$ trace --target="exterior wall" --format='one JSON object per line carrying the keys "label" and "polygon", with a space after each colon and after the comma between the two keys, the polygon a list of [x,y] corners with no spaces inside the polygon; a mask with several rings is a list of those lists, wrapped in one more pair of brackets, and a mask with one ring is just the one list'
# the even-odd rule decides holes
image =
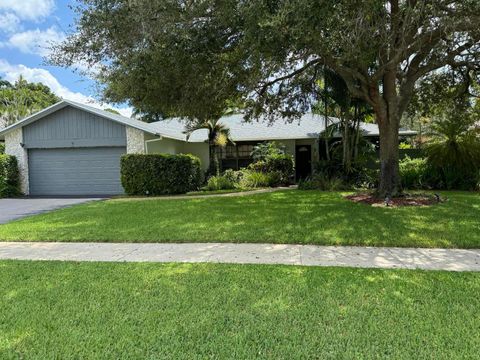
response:
{"label": "exterior wall", "polygon": [[287,154],[289,154],[295,156],[295,149],[296,141],[294,140],[278,140],[280,141],[275,141],[284,145],[285,145],[286,149],[285,149]]}
{"label": "exterior wall", "polygon": [[205,171],[208,169],[209,163],[209,149],[208,144],[204,143],[189,143],[182,141],[173,139],[165,138],[158,138],[147,134],[145,135],[146,143],[146,153],[152,154],[157,153],[178,154],[182,153],[187,154],[192,154],[200,158],[202,167]]}
{"label": "exterior wall", "polygon": [[126,127],[126,139],[127,153],[131,154],[132,153],[136,153],[141,154],[145,153],[145,134],[143,131],[127,126]]}
{"label": "exterior wall", "polygon": [[192,154],[199,157],[201,162],[202,168],[205,171],[207,171],[209,166],[209,145],[206,143],[184,143],[183,153],[185,153]]}
{"label": "exterior wall", "polygon": [[125,126],[115,122],[87,112],[68,106],[53,113],[23,128],[23,141],[26,148],[61,148],[84,147],[100,147],[126,146],[126,135]]}
{"label": "exterior wall", "polygon": [[17,129],[13,130],[5,135],[5,153],[16,157],[18,164],[20,176],[20,182],[21,190],[25,195],[29,195],[29,183],[28,160],[27,149],[21,146],[23,143],[23,131],[22,127]]}
{"label": "exterior wall", "polygon": [[[158,153],[177,154],[183,152],[184,142],[178,140],[166,138],[157,138],[146,135],[146,141],[147,153]],[[148,141],[150,140],[156,140],[154,141]]]}

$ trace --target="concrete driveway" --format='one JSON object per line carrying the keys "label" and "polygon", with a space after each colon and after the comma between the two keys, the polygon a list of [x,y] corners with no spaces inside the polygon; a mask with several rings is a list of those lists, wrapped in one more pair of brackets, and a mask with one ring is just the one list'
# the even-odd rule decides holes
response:
{"label": "concrete driveway", "polygon": [[0,225],[10,221],[24,217],[50,211],[64,207],[70,206],[96,200],[103,200],[100,198],[17,198],[13,199],[0,199]]}

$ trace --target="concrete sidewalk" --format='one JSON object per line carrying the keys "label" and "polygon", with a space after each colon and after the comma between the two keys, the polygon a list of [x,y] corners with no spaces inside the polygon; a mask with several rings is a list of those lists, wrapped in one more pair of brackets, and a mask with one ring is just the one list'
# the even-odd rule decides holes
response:
{"label": "concrete sidewalk", "polygon": [[0,259],[35,260],[90,261],[143,262],[201,262],[247,264],[274,264],[316,266],[335,266],[392,269],[396,268],[412,269],[463,271],[480,271],[480,250],[391,248],[319,246],[311,245],[251,244],[211,243],[160,244],[146,243],[102,243],[0,242]]}

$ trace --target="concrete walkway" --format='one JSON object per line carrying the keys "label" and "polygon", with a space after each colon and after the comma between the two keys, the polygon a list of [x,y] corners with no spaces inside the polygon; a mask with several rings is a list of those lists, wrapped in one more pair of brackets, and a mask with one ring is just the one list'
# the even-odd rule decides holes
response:
{"label": "concrete walkway", "polygon": [[335,266],[394,269],[392,268],[460,271],[480,271],[480,250],[391,248],[357,247],[346,247],[301,245],[194,243],[189,244],[95,243],[65,243],[43,242],[32,243],[14,242],[0,242],[0,259],[37,260],[137,262],[200,262],[250,264],[276,264],[314,266]]}

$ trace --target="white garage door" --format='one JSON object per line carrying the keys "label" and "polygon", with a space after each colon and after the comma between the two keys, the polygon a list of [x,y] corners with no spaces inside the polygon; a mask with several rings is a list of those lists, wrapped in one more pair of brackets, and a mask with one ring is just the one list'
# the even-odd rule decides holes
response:
{"label": "white garage door", "polygon": [[90,148],[69,148],[47,149],[29,149],[29,178],[31,195],[107,195],[122,194],[123,190],[120,180],[120,156],[126,152],[124,147],[94,147]]}

